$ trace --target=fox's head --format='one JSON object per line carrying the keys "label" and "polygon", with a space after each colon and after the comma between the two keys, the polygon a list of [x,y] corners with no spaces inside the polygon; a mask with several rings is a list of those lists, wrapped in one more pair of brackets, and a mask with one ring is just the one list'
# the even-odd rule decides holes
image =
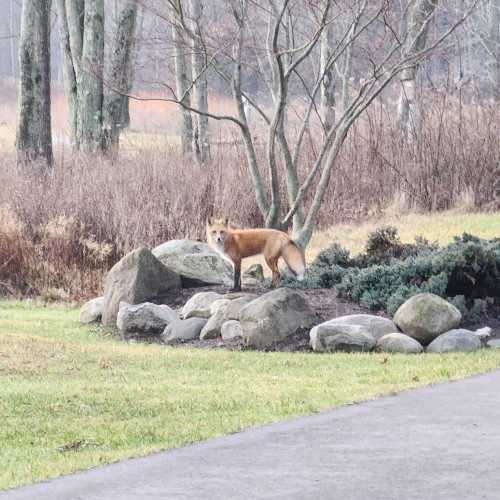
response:
{"label": "fox's head", "polygon": [[217,246],[223,248],[226,237],[229,230],[229,222],[228,218],[222,219],[218,219],[208,218],[206,230],[207,230],[207,241],[212,244]]}

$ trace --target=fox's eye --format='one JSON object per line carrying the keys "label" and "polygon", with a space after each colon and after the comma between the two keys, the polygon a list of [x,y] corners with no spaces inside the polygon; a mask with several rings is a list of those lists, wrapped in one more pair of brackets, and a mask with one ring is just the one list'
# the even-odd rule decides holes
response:
{"label": "fox's eye", "polygon": [[215,236],[216,235],[216,231],[212,231],[212,235]]}
{"label": "fox's eye", "polygon": [[221,237],[225,236],[225,231],[221,231],[220,236],[221,234]]}

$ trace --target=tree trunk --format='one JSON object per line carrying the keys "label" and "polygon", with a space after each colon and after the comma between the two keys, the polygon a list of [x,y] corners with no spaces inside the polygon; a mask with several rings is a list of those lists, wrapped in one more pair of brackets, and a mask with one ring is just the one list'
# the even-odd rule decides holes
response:
{"label": "tree trunk", "polygon": [[31,163],[38,164],[45,170],[52,165],[51,108],[50,81],[50,16],[51,0],[24,0],[22,6],[21,30],[19,50],[20,82],[17,135],[16,140],[18,163],[25,166]]}
{"label": "tree trunk", "polygon": [[80,70],[77,75],[79,112],[79,121],[77,131],[78,141],[83,152],[92,153],[103,151],[104,147],[103,114],[103,77],[104,55],[104,0],[85,0],[84,29],[83,33],[82,56]]}
{"label": "tree trunk", "polygon": [[[418,63],[404,70],[400,75],[401,90],[398,107],[398,116],[397,118],[400,129],[409,140],[416,137],[419,126],[419,118],[420,112],[416,95],[416,80],[418,68]],[[427,36],[429,19],[433,14],[439,0],[417,0],[410,12],[408,22],[406,41],[404,44],[403,49],[405,56],[410,56],[419,52],[425,48]]]}
{"label": "tree trunk", "polygon": [[500,102],[500,0],[491,0],[490,4],[489,25],[489,31],[488,35],[489,39],[489,44],[491,48],[491,58],[488,67],[489,76],[491,88],[491,95],[496,102]]}
{"label": "tree trunk", "polygon": [[10,65],[11,75],[14,80],[16,77],[16,56],[15,43],[14,28],[15,24],[14,13],[14,0],[10,0],[9,5],[9,32],[10,38],[9,42],[10,52]]}
{"label": "tree trunk", "polygon": [[122,120],[127,117],[127,108],[128,98],[125,94],[130,93],[130,80],[132,59],[137,13],[137,0],[128,0],[123,2],[121,9],[117,15],[117,23],[113,43],[110,53],[111,54],[109,84],[111,90],[104,100],[104,123],[106,146],[106,150],[118,147],[120,133],[128,124]]}
{"label": "tree trunk", "polygon": [[[325,130],[325,135],[332,128],[335,122],[335,80],[332,66],[329,62],[332,56],[334,44],[334,33],[331,21],[323,30],[321,36],[321,40],[320,51],[321,55],[320,64],[320,74],[323,75],[321,86],[320,102],[321,104],[321,115]],[[329,0],[325,0],[328,5]]]}
{"label": "tree trunk", "polygon": [[[206,59],[203,47],[203,43],[201,27],[202,17],[202,5],[201,0],[190,0],[190,15],[192,23],[192,78],[194,83],[193,104],[195,108],[203,112],[208,112],[208,87],[206,75]],[[208,116],[198,115],[195,117],[194,148],[197,155],[198,155],[199,161],[204,162],[210,157],[210,146]]]}
{"label": "tree trunk", "polygon": [[188,77],[189,71],[187,58],[185,54],[188,47],[180,21],[181,7],[180,0],[177,0],[175,10],[173,8],[172,25],[172,33],[175,55],[175,65],[176,87],[177,96],[182,104],[179,107],[181,115],[181,123],[180,134],[182,150],[185,155],[193,151],[193,122],[191,112],[183,106],[190,106],[190,95],[188,91],[190,83]]}
{"label": "tree trunk", "polygon": [[[65,0],[56,0],[59,30],[61,61],[65,91],[68,101],[70,130],[72,146],[74,150],[79,150],[79,144],[77,138],[78,110],[77,79],[76,77],[77,71],[71,49],[71,45],[70,25],[68,19],[68,14],[83,18],[84,13],[83,8],[83,2],[79,5],[75,4],[73,10],[67,8]],[[78,23],[72,25],[77,30],[73,34],[73,41],[76,37],[81,41],[82,35],[78,27]],[[80,46],[80,52],[78,59],[81,57],[81,43]],[[80,13],[75,9],[81,8]]]}

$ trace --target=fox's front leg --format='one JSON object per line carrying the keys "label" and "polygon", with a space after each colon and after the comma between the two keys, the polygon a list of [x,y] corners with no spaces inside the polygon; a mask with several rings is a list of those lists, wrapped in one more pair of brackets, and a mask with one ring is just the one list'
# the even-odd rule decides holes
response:
{"label": "fox's front leg", "polygon": [[233,291],[241,291],[241,260],[236,260],[238,261],[234,261],[234,286],[232,290]]}

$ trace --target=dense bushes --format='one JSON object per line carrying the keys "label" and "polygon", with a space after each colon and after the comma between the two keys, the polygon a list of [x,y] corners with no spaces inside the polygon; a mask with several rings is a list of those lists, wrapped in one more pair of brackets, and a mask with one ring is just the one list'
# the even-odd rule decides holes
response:
{"label": "dense bushes", "polygon": [[319,254],[310,268],[306,286],[311,287],[335,287],[340,297],[359,302],[373,309],[383,309],[392,315],[403,302],[416,293],[429,292],[450,300],[470,319],[475,319],[485,306],[488,300],[500,299],[500,239],[485,240],[466,234],[456,238],[450,245],[440,249],[435,245],[419,238],[414,245],[401,245],[395,229],[386,227],[380,229],[370,236],[365,253],[352,258],[348,251],[336,244]]}

